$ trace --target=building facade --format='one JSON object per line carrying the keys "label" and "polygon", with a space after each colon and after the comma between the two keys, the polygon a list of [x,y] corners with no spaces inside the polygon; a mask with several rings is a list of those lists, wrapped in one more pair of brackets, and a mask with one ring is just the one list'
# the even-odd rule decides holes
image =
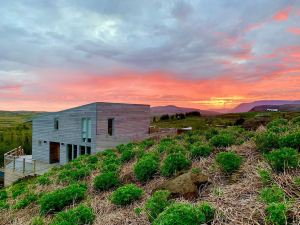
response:
{"label": "building facade", "polygon": [[97,152],[114,147],[119,144],[144,139],[148,137],[150,122],[150,105],[133,104],[111,103],[97,102],[58,112],[50,113],[33,119],[32,148],[32,159],[47,163],[53,163],[64,164],[84,154],[94,154]]}

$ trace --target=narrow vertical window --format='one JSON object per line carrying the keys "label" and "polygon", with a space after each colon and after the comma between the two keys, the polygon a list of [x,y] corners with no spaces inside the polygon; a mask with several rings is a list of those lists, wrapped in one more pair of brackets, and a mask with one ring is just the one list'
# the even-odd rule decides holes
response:
{"label": "narrow vertical window", "polygon": [[67,157],[68,155],[67,160],[68,162],[72,160],[73,159],[72,156],[72,145],[71,144],[67,144]]}
{"label": "narrow vertical window", "polygon": [[89,146],[87,146],[86,149],[88,155],[92,154],[91,153],[91,147]]}
{"label": "narrow vertical window", "polygon": [[87,120],[88,119],[84,118],[82,120],[82,141],[85,142],[86,142],[87,136]]}
{"label": "narrow vertical window", "polygon": [[114,119],[113,118],[109,118],[108,121],[108,135],[111,136],[113,135],[114,127],[113,128],[114,124]]}
{"label": "narrow vertical window", "polygon": [[76,159],[77,157],[77,145],[74,145],[73,148],[73,152],[74,150],[73,157],[74,155],[73,159]]}
{"label": "narrow vertical window", "polygon": [[89,118],[87,118],[87,142],[91,142],[91,119]]}
{"label": "narrow vertical window", "polygon": [[57,130],[59,129],[59,123],[58,118],[55,118],[54,121],[54,129]]}

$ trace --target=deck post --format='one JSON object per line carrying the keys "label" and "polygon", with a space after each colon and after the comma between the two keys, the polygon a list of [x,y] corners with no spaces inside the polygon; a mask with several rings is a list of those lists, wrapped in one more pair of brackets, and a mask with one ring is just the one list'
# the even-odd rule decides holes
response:
{"label": "deck post", "polygon": [[25,173],[25,158],[23,158],[23,173]]}
{"label": "deck post", "polygon": [[17,157],[13,156],[13,171],[15,171],[15,164],[16,158]]}
{"label": "deck post", "polygon": [[32,160],[33,162],[33,173],[35,176],[36,170],[36,160]]}

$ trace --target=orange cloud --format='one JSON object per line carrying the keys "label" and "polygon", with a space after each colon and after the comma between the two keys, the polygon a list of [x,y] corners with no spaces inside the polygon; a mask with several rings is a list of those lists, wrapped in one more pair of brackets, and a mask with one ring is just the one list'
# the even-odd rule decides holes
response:
{"label": "orange cloud", "polygon": [[283,21],[288,20],[290,14],[292,10],[292,8],[291,7],[287,7],[287,8],[280,10],[273,16],[273,20],[274,19],[277,21]]}

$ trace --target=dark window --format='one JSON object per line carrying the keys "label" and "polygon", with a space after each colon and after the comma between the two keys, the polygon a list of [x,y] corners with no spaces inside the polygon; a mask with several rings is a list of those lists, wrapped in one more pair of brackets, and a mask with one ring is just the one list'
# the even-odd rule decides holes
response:
{"label": "dark window", "polygon": [[68,156],[67,160],[68,162],[72,160],[72,145],[71,144],[67,144],[67,156]]}
{"label": "dark window", "polygon": [[74,155],[74,159],[78,158],[77,157],[77,145],[74,145],[73,147]]}
{"label": "dark window", "polygon": [[89,154],[90,156],[91,152],[91,147],[89,146],[87,146],[87,154]]}
{"label": "dark window", "polygon": [[57,118],[55,118],[54,121],[54,129],[57,130],[59,129],[59,122]]}
{"label": "dark window", "polygon": [[113,118],[109,118],[108,121],[108,133],[111,137],[113,134],[113,133],[114,127],[113,129],[114,123],[114,119]]}
{"label": "dark window", "polygon": [[47,142],[48,141],[44,141],[45,145]]}
{"label": "dark window", "polygon": [[80,146],[80,155],[84,155],[85,153],[85,146]]}

